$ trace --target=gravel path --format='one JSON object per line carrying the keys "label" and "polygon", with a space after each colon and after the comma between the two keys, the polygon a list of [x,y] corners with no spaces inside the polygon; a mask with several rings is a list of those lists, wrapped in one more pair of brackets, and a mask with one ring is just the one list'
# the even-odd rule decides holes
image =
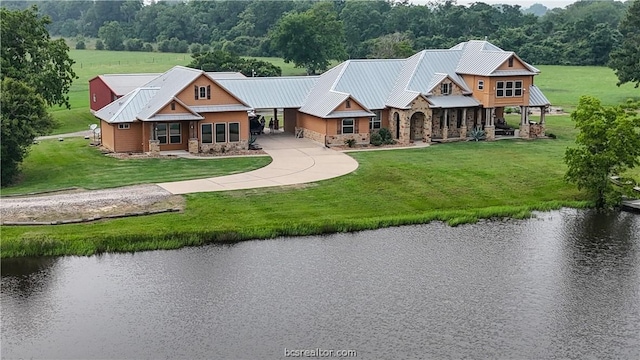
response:
{"label": "gravel path", "polygon": [[173,194],[156,185],[138,185],[109,189],[36,196],[3,198],[0,202],[0,209],[3,222],[14,221],[24,221],[42,219],[45,213],[47,218],[66,218],[70,216],[89,215],[96,215],[110,213],[118,213],[132,209],[143,209],[169,199]]}

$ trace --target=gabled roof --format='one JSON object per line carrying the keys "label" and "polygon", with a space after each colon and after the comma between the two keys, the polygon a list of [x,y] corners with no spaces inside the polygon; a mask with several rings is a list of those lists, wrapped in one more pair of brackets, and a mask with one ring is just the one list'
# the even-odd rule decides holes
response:
{"label": "gabled roof", "polygon": [[333,89],[336,82],[350,62],[343,62],[343,63],[329,70],[320,76],[308,96],[307,99],[299,111],[319,117],[325,117],[334,110],[342,103],[350,97],[349,93],[340,92]]}
{"label": "gabled roof", "polygon": [[158,93],[159,89],[158,87],[143,87],[134,90],[122,97],[107,105],[101,109],[94,113],[95,116],[109,123],[117,123],[132,122],[136,119],[137,115],[154,97]]}
{"label": "gabled roof", "polygon": [[138,118],[143,119],[148,119],[168,104],[179,93],[205,72],[201,70],[194,69],[181,66],[175,66],[169,70],[148,83],[147,86],[159,87],[159,90],[156,94],[142,110],[138,114]]}
{"label": "gabled roof", "polygon": [[217,80],[217,83],[247,104],[256,109],[289,108],[297,108],[302,107],[309,93],[319,78],[318,76],[301,76],[299,77],[278,77],[272,78],[260,77],[225,79]]}
{"label": "gabled roof", "polygon": [[[452,47],[450,50],[458,50],[462,51],[462,55],[455,71],[460,74],[465,74],[489,76],[497,74],[493,73],[505,62],[512,57],[517,59],[530,71],[527,75],[539,74],[539,70],[525,62],[514,53],[505,51],[486,41],[471,40]],[[523,73],[523,68],[519,70]]]}
{"label": "gabled roof", "polygon": [[96,76],[89,81],[91,81],[97,78],[101,79],[105,85],[106,85],[110,88],[112,92],[118,96],[124,95],[147,83],[160,75],[159,73],[143,73],[139,74],[107,74]]}
{"label": "gabled roof", "polygon": [[392,91],[395,81],[405,61],[404,59],[384,59],[380,60],[348,60],[344,70],[339,78],[335,80],[334,90],[345,93],[349,93],[366,107],[370,109],[383,109],[390,92]]}

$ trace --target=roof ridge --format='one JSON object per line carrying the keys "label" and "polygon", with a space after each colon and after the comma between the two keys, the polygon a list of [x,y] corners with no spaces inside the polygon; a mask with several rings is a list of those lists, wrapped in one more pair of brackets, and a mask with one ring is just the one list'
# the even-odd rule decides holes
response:
{"label": "roof ridge", "polygon": [[[342,76],[351,62],[351,60],[347,60],[344,62],[345,64],[342,68],[339,73],[334,80],[329,90],[332,91],[334,91],[335,87]],[[338,92],[340,91],[335,91]]]}
{"label": "roof ridge", "polygon": [[115,119],[118,115],[119,116],[132,100],[141,90],[142,89],[138,88],[133,90],[130,94],[131,94],[126,100],[119,108],[114,114],[111,118],[111,119]]}
{"label": "roof ridge", "polygon": [[426,52],[423,50],[415,65],[412,72],[408,79],[409,79],[405,85],[404,89],[405,91],[409,90],[408,87],[411,82],[412,82],[415,75],[420,64],[424,58]]}

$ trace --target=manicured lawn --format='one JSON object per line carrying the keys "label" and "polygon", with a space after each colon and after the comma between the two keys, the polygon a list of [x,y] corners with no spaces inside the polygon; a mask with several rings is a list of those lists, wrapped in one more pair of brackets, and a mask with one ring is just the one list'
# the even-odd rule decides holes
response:
{"label": "manicured lawn", "polygon": [[598,98],[606,105],[617,105],[631,98],[636,100],[640,99],[640,88],[634,88],[633,84],[628,83],[619,87],[615,85],[618,81],[613,70],[607,67],[540,65],[541,74],[535,77],[534,81],[541,89],[553,105],[559,105],[572,110],[576,105],[580,96],[585,95],[590,95]]}
{"label": "manicured lawn", "polygon": [[152,183],[217,176],[248,171],[267,165],[271,160],[268,156],[257,157],[214,159],[141,159],[121,160],[102,155],[98,149],[88,145],[89,141],[79,138],[69,138],[61,142],[54,140],[46,140],[32,146],[30,153],[23,164],[22,181],[14,186],[2,188],[2,195],[25,193],[74,187],[89,189],[97,189],[145,183]]}
{"label": "manicured lawn", "polygon": [[565,147],[572,142],[574,131],[567,116],[553,116],[548,119],[549,128],[559,136],[557,140],[479,142],[452,143],[420,149],[351,153],[361,165],[355,172],[342,177],[300,187],[286,187],[188,195],[185,213],[123,219],[87,224],[41,227],[3,227],[2,254],[22,255],[32,253],[61,254],[65,253],[88,254],[109,250],[127,251],[195,245],[215,241],[225,241],[353,230],[422,222],[437,219],[456,224],[494,216],[525,217],[534,209],[548,209],[563,206],[585,206],[584,195],[562,180],[566,168],[562,160]]}

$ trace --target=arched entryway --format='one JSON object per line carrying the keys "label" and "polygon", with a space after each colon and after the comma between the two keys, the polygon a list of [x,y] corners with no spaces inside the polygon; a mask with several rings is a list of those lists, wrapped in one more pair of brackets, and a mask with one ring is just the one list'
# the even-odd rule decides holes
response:
{"label": "arched entryway", "polygon": [[410,123],[410,140],[423,140],[423,134],[425,119],[425,114],[421,112],[416,112],[411,116]]}

